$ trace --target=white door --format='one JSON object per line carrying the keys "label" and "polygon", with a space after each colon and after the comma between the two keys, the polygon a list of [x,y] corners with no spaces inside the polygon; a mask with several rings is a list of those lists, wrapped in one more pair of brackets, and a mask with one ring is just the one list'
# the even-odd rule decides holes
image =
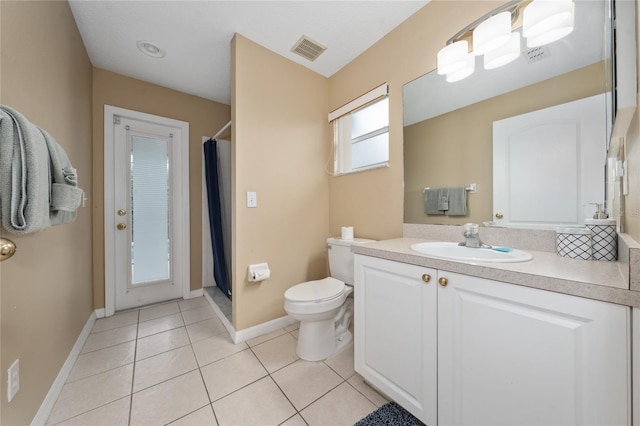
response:
{"label": "white door", "polygon": [[[106,315],[115,311],[188,296],[188,267],[188,124],[174,120],[128,111],[105,107],[105,273]],[[112,129],[109,136],[106,131],[107,126]]]}
{"label": "white door", "polygon": [[445,287],[438,285],[438,421],[439,425],[630,425],[630,346],[630,307],[623,306],[447,272],[439,271],[439,277],[448,279]]}
{"label": "white door", "polygon": [[607,136],[604,117],[606,113],[605,93],[576,101],[493,122],[494,175],[493,220],[499,225],[508,227],[553,229],[557,226],[579,226],[584,223],[583,218],[592,216],[595,208],[585,208],[586,203],[604,203],[604,191]]}
{"label": "white door", "polygon": [[354,334],[355,342],[354,350],[355,368],[365,379],[408,410],[426,424],[435,425],[437,421],[436,330],[437,311],[436,306],[436,270],[360,255],[355,255],[354,265],[355,277],[355,286],[354,290],[355,304]]}

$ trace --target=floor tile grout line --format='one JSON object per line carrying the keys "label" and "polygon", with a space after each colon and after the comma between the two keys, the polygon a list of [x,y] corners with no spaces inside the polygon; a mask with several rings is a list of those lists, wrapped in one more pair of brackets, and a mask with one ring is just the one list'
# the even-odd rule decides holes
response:
{"label": "floor tile grout line", "polygon": [[[266,368],[258,356],[253,350],[253,347],[248,347],[252,352],[256,358],[261,364],[273,382],[282,394],[292,406],[298,415],[302,418],[304,422],[308,425],[308,422],[304,418],[301,412],[339,386],[346,381],[341,375],[335,372],[340,379],[340,383],[309,403],[299,410],[292,401],[273,376],[273,374],[277,372],[282,370],[287,367],[290,366],[299,361],[305,361],[300,358],[278,369],[271,372]],[[238,390],[230,393],[229,395],[238,391]],[[321,362],[326,365],[323,359]]]}
{"label": "floor tile grout line", "polygon": [[136,335],[134,351],[134,363],[132,372],[131,383],[131,388],[129,397],[130,399],[129,404],[128,425],[131,425],[133,412],[133,399],[134,391],[133,393],[135,378],[135,366],[137,354],[138,338],[138,330],[140,322],[140,310],[138,310],[138,326],[136,329]]}
{"label": "floor tile grout line", "polygon": [[[377,408],[379,408],[377,404],[368,397],[362,392],[358,389],[351,383],[350,384],[349,380],[345,380],[346,383],[350,386],[357,392],[361,395],[368,401]],[[354,375],[357,374],[356,372]],[[352,375],[350,378],[353,377]]]}
{"label": "floor tile grout line", "polygon": [[[295,405],[273,377],[270,373],[268,376],[278,389],[281,393],[283,395],[293,408],[296,414],[299,415],[304,421],[304,419]],[[291,417],[295,416],[295,414],[291,416]],[[307,423],[306,421],[305,419],[305,423]]]}
{"label": "floor tile grout line", "polygon": [[[102,404],[80,413],[66,419],[61,420],[50,426],[54,426],[85,414],[103,407],[107,405],[120,400],[132,396],[130,394],[111,401],[107,401]],[[93,377],[100,374],[106,373],[113,370],[124,367],[130,364],[134,364],[132,367],[132,371],[135,369],[135,344],[134,347],[134,361],[131,363],[127,363],[110,369],[81,378],[72,382],[66,382],[64,386],[86,379]],[[137,338],[132,340],[109,346],[103,349],[116,346],[133,341],[137,342]],[[96,352],[96,351],[87,352],[81,355],[89,353]],[[73,366],[76,367],[77,359]],[[131,402],[130,404],[130,411],[131,409]],[[132,381],[132,387],[133,385],[133,379]]]}
{"label": "floor tile grout line", "polygon": [[74,384],[78,382],[83,380],[92,378],[101,374],[103,374],[108,373],[135,363],[135,359],[134,361],[130,362],[102,371],[97,372],[92,374],[69,382],[69,381],[65,382],[64,385]]}
{"label": "floor tile grout line", "polygon": [[216,424],[219,424],[215,410],[212,405],[213,401],[211,399],[210,392],[203,374],[202,369],[198,361],[197,356],[193,347],[193,344],[190,343],[191,348],[198,367],[198,371],[204,387],[209,405],[213,413]]}
{"label": "floor tile grout line", "polygon": [[[132,420],[133,410],[133,398],[134,394],[145,390],[190,373],[197,369],[201,379],[205,387],[206,396],[208,403],[180,417],[171,420],[172,423],[195,412],[209,405],[214,415],[216,422],[218,422],[217,414],[213,408],[213,403],[241,390],[267,377],[267,375],[276,386],[280,392],[295,410],[294,414],[279,424],[285,423],[298,415],[304,423],[308,425],[306,419],[302,416],[301,412],[309,407],[346,382],[348,383],[349,387],[370,402],[374,407],[378,407],[378,404],[368,397],[353,384],[348,381],[357,375],[355,371],[347,377],[343,377],[338,371],[324,360],[320,361],[340,378],[339,383],[298,410],[275,379],[273,375],[285,368],[290,366],[298,361],[304,361],[299,358],[271,372],[267,368],[254,349],[263,344],[271,341],[287,334],[297,340],[297,338],[294,334],[299,328],[291,330],[283,329],[283,333],[252,346],[245,342],[246,348],[204,365],[201,365],[195,352],[194,344],[204,339],[192,342],[182,313],[191,310],[206,307],[209,305],[204,305],[185,310],[179,309],[183,322],[182,326],[165,330],[147,336],[139,337],[140,324],[146,321],[140,321],[140,310],[138,310],[138,321],[134,324],[125,325],[121,327],[136,325],[136,337],[131,340],[110,345],[94,351],[86,352],[82,355],[89,354],[97,351],[114,347],[135,341],[131,384],[129,411],[129,424]],[[211,401],[211,396],[205,382],[202,368],[233,356],[246,350],[249,349],[253,355],[265,371],[265,375],[256,380],[229,393],[219,398],[215,401]],[[170,351],[183,348],[187,345],[191,347],[191,352],[194,357],[197,366],[193,369],[149,386],[134,393],[135,373],[136,363]],[[166,332],[178,329],[183,327],[187,330],[188,343],[177,347],[166,350],[139,360],[137,359],[138,353],[138,346],[139,340]],[[106,403],[87,411],[88,412],[93,411],[106,405],[125,398],[126,396]],[[114,367],[108,370],[79,379],[79,380],[129,365],[127,363],[120,366]],[[195,324],[213,319],[217,319],[217,317],[205,318],[190,324]],[[220,333],[210,337],[218,336],[225,333]],[[74,418],[87,412],[85,412],[70,418]],[[174,315],[173,313],[165,316]]]}
{"label": "floor tile grout line", "polygon": [[[115,366],[105,370],[101,371],[95,372],[86,376],[81,377],[71,381],[67,377],[67,381],[63,384],[68,384],[73,383],[101,374],[123,367],[131,363],[135,362],[135,349],[134,351],[134,360],[131,362],[127,362],[123,364]],[[84,353],[79,355],[74,364],[71,370],[73,372],[81,356],[90,354],[104,350],[127,344],[134,342],[134,340],[124,342],[120,343],[100,349],[93,351]]]}
{"label": "floor tile grout line", "polygon": [[64,419],[52,424],[49,424],[47,418],[47,423],[45,423],[45,425],[50,426],[55,426],[81,416],[93,411],[101,408],[113,403],[124,399],[129,397],[131,395],[127,395],[122,397],[121,397],[111,401],[106,402],[94,408],[92,408],[86,411],[76,414],[71,417]]}

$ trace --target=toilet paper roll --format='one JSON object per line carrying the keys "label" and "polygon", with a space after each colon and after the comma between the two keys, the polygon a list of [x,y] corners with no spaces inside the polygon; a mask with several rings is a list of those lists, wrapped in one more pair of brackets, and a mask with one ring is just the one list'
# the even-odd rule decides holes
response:
{"label": "toilet paper roll", "polygon": [[261,281],[266,280],[270,278],[270,270],[260,270],[262,271],[257,271],[252,273],[251,281]]}
{"label": "toilet paper roll", "polygon": [[261,263],[259,264],[253,264],[248,266],[248,280],[251,282],[257,282],[266,280],[270,278],[271,271],[269,268],[267,263]]}
{"label": "toilet paper roll", "polygon": [[353,240],[354,236],[354,232],[353,227],[342,227],[341,230],[341,238],[347,240]]}

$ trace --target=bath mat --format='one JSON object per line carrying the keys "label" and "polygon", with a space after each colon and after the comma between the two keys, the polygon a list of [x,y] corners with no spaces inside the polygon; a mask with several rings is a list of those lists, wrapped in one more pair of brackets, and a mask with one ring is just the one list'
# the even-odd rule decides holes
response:
{"label": "bath mat", "polygon": [[425,426],[423,423],[403,408],[394,402],[390,402],[382,406],[378,409],[356,423],[354,426],[378,426],[382,425],[391,426]]}

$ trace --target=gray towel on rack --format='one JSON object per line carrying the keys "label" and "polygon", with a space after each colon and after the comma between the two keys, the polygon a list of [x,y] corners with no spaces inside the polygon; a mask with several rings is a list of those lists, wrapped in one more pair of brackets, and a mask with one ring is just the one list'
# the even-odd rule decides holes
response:
{"label": "gray towel on rack", "polygon": [[448,188],[441,188],[440,190],[439,188],[438,201],[438,210],[445,211],[449,210],[449,192]]}
{"label": "gray towel on rack", "polygon": [[49,160],[48,149],[43,135],[40,130],[19,113],[5,106],[0,106],[0,204],[2,215],[2,223],[7,231],[18,234],[27,234],[41,230],[49,226]]}
{"label": "gray towel on rack", "polygon": [[64,151],[48,133],[38,128],[18,112],[6,106],[0,106],[0,210],[2,214],[2,225],[10,232],[18,234],[26,234],[38,231],[52,225],[67,223],[75,219],[75,211],[81,203],[83,191],[77,187],[77,176]]}
{"label": "gray towel on rack", "polygon": [[440,215],[444,214],[444,211],[440,210],[439,207],[441,188],[432,188],[430,189],[424,189],[424,210],[425,214],[430,215]]}
{"label": "gray towel on rack", "polygon": [[467,214],[467,192],[466,187],[454,187],[452,188],[448,188],[448,204],[449,208],[446,212],[447,215],[452,216],[463,216]]}
{"label": "gray towel on rack", "polygon": [[68,223],[76,219],[76,210],[81,205],[83,196],[83,191],[77,187],[77,175],[76,171],[72,166],[64,150],[46,131],[41,130],[48,148],[50,161],[50,180],[51,184],[50,193],[50,221],[52,226]]}

